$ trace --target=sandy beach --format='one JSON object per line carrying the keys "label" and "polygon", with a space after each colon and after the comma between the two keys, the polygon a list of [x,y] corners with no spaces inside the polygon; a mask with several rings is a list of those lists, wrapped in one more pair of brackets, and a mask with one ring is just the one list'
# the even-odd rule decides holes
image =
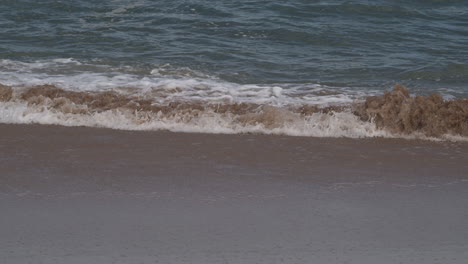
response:
{"label": "sandy beach", "polygon": [[0,130],[0,263],[367,263],[464,263],[468,257],[468,231],[466,227],[468,195],[468,144],[458,143],[387,139],[341,139],[254,135],[217,135],[162,132],[135,132],[93,128],[2,124]]}

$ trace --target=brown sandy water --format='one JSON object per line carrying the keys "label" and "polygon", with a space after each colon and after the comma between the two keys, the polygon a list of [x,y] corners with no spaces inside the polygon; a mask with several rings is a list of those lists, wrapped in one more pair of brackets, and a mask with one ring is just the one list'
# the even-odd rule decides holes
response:
{"label": "brown sandy water", "polygon": [[0,263],[465,263],[468,258],[468,144],[389,139],[345,139],[252,135],[223,135],[163,132],[135,132],[92,128],[25,125],[0,125]]}
{"label": "brown sandy water", "polygon": [[[410,96],[409,89],[397,84],[392,91],[387,91],[381,96],[371,96],[347,105],[318,106],[309,104],[282,106],[255,103],[180,99],[170,99],[172,90],[154,92],[150,94],[123,94],[123,90],[131,91],[131,88],[118,88],[122,92],[112,91],[69,91],[53,85],[44,85],[29,87],[11,87],[0,84],[0,113],[11,118],[0,118],[1,123],[35,123],[74,126],[81,125],[133,130],[171,130],[189,132],[205,132],[222,131],[232,133],[254,132],[268,134],[280,134],[310,136],[347,137],[372,137],[377,136],[422,138],[427,137],[443,139],[450,138],[464,141],[468,140],[468,99],[444,100],[438,93],[427,96]],[[106,113],[105,121],[95,116]]]}

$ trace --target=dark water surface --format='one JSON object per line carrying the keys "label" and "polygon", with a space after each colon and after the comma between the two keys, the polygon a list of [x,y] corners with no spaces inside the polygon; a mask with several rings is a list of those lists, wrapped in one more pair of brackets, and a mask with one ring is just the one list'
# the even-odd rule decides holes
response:
{"label": "dark water surface", "polygon": [[[422,91],[426,89],[444,91],[455,96],[467,93],[468,69],[468,1],[462,1],[278,1],[142,1],[58,1],[4,0],[0,6],[0,58],[13,61],[30,62],[64,58],[70,58],[90,64],[101,64],[121,67],[120,71],[143,76],[158,68],[162,74],[181,75],[185,74],[214,76],[230,82],[246,84],[293,83],[326,85],[330,87],[356,87],[381,90],[400,83]],[[90,65],[82,70],[94,71]]]}

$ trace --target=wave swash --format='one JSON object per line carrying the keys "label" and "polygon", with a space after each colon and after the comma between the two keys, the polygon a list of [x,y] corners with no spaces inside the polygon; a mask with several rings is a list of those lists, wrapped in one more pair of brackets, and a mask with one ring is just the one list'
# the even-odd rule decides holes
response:
{"label": "wave swash", "polygon": [[254,133],[325,137],[392,137],[453,140],[460,141],[468,141],[468,99],[444,100],[438,93],[427,96],[410,96],[408,89],[400,85],[395,86],[393,91],[387,92],[380,96],[370,96],[364,100],[345,105],[320,107],[315,105],[277,106],[244,102],[239,103],[221,102],[207,102],[202,100],[161,102],[150,96],[124,94],[116,91],[93,92],[85,91],[69,91],[53,85],[41,85],[22,88],[0,85],[0,123],[24,123],[53,124],[69,126],[85,126],[132,130],[166,130],[188,132],[227,133]]}

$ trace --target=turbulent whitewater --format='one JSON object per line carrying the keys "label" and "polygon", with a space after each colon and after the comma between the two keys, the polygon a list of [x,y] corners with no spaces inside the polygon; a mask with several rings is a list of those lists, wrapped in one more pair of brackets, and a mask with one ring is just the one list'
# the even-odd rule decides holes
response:
{"label": "turbulent whitewater", "polygon": [[136,130],[162,130],[216,133],[255,133],[329,137],[395,137],[463,140],[467,139],[468,57],[468,6],[465,1],[416,0],[412,1],[389,0],[259,1],[244,0],[232,1],[129,0],[107,1],[4,0],[0,6],[0,123],[49,124],[102,127]]}
{"label": "turbulent whitewater", "polygon": [[143,94],[134,95],[127,93],[112,91],[91,92],[87,91],[70,91],[51,85],[44,85],[15,89],[9,86],[0,85],[0,122],[11,123],[27,123],[54,124],[70,126],[89,126],[133,130],[165,130],[189,132],[222,133],[251,133],[280,134],[300,136],[333,137],[395,137],[468,139],[468,99],[446,101],[439,95],[411,97],[405,87],[397,85],[392,92],[387,92],[382,96],[369,97],[364,101],[357,101],[353,103],[330,106],[304,105],[289,105],[277,106],[266,104],[240,102],[189,100],[173,100],[165,101],[151,94],[147,95]]}

